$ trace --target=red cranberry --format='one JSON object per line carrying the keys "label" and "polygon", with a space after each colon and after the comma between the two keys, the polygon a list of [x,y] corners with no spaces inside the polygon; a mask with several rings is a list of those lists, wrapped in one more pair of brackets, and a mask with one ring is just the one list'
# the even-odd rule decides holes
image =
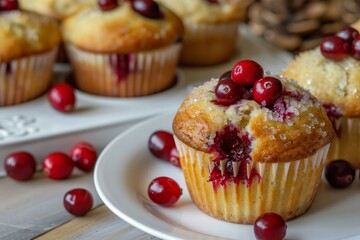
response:
{"label": "red cranberry", "polygon": [[261,65],[254,61],[250,60],[243,60],[238,62],[234,65],[234,66],[232,70],[232,79],[239,84],[243,86],[250,87],[252,87],[257,80],[263,77],[264,72],[262,67],[261,66]]}
{"label": "red cranberry", "polygon": [[75,107],[76,99],[74,89],[73,87],[65,83],[61,83],[54,86],[49,90],[48,95],[48,99],[51,105],[57,110],[63,112],[71,112],[73,111]]}
{"label": "red cranberry", "polygon": [[149,185],[147,190],[149,198],[155,203],[163,206],[167,207],[171,206],[176,203],[182,194],[182,190],[179,186],[176,181],[168,177],[159,177],[154,179],[153,179]]}
{"label": "red cranberry", "polygon": [[15,152],[17,153],[13,153],[6,157],[4,163],[4,167],[6,171],[8,176],[16,180],[23,181],[25,181],[31,179],[34,174],[36,170],[36,163],[35,159],[32,154],[31,154],[27,152]]}
{"label": "red cranberry", "polygon": [[355,37],[359,35],[359,32],[355,29],[351,27],[346,27],[346,28],[336,33],[335,35],[345,40],[350,44],[352,44],[352,43],[355,38]]}
{"label": "red cranberry", "polygon": [[19,9],[19,5],[17,0],[0,0],[0,11],[8,11],[15,10]]}
{"label": "red cranberry", "polygon": [[76,188],[69,191],[64,195],[63,202],[65,209],[70,213],[76,216],[83,216],[87,214],[92,208],[93,204],[93,198],[90,192],[85,189],[80,188]]}
{"label": "red cranberry", "polygon": [[345,58],[350,52],[350,44],[345,40],[337,36],[331,36],[326,38],[321,42],[320,47],[321,52],[323,56],[330,59],[335,61],[339,61]]}
{"label": "red cranberry", "polygon": [[118,5],[118,0],[98,0],[98,6],[102,9],[100,10],[107,11],[108,11],[113,9],[117,7]]}
{"label": "red cranberry", "polygon": [[265,213],[260,216],[255,220],[254,225],[254,232],[257,239],[258,240],[280,240],[284,239],[286,234],[287,226],[283,218],[279,215],[275,213],[269,212],[270,213]]}
{"label": "red cranberry", "polygon": [[218,0],[208,0],[208,2],[214,4],[218,4],[219,3]]}
{"label": "red cranberry", "polygon": [[219,82],[223,80],[230,79],[231,79],[231,77],[232,71],[228,71],[224,73],[220,76],[219,81]]}
{"label": "red cranberry", "polygon": [[282,84],[280,80],[276,78],[272,77],[265,77],[260,79],[255,83],[253,91],[253,97],[255,101],[263,106],[270,107],[275,103],[277,99],[281,96],[282,92]]}
{"label": "red cranberry", "polygon": [[235,103],[241,99],[243,95],[244,91],[244,90],[241,86],[230,79],[225,79],[218,83],[215,88],[216,103],[218,103],[225,106],[228,106]]}
{"label": "red cranberry", "polygon": [[52,179],[59,180],[68,178],[71,174],[73,170],[74,166],[74,163],[71,158],[67,155],[63,153],[59,152],[55,152],[50,154],[44,159],[42,166],[43,164],[43,170],[47,175],[47,177]]}
{"label": "red cranberry", "polygon": [[148,147],[151,153],[156,157],[164,160],[169,161],[175,165],[176,166],[180,166],[178,154],[175,144],[175,142],[172,134],[166,131],[160,130],[153,132],[148,141]]}
{"label": "red cranberry", "polygon": [[355,176],[355,170],[353,166],[351,164],[344,160],[336,160],[329,163],[328,164],[325,169],[325,177],[331,186],[335,188],[345,188],[351,185],[351,184],[354,180]]}
{"label": "red cranberry", "polygon": [[72,148],[71,153],[70,155],[76,166],[80,169],[86,172],[90,172],[94,169],[97,158],[97,154],[96,151],[92,145],[88,143],[82,142],[77,144]]}
{"label": "red cranberry", "polygon": [[360,60],[360,35],[356,37],[353,42],[351,46],[351,51],[352,57],[353,57],[358,60]]}
{"label": "red cranberry", "polygon": [[131,0],[132,7],[134,10],[135,11],[146,17],[154,19],[158,19],[163,18],[163,16],[160,10],[159,6],[155,1],[151,0],[133,0],[132,2]]}

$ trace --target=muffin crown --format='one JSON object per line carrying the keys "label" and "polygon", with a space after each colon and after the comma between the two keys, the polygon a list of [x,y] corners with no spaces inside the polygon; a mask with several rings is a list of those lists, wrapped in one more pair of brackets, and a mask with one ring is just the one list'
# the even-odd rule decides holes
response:
{"label": "muffin crown", "polygon": [[62,25],[63,35],[65,41],[87,51],[102,53],[127,53],[150,50],[170,45],[177,41],[181,36],[183,32],[183,26],[181,20],[173,13],[160,5],[160,9],[162,17],[158,19],[148,18],[135,11],[132,7],[130,2],[121,1],[118,7],[108,11],[103,11],[99,8],[88,9],[80,12],[65,20]]}
{"label": "muffin crown", "polygon": [[60,31],[54,19],[34,13],[18,11],[0,12],[0,34],[1,38],[0,51],[0,61],[7,61],[32,54],[36,54],[48,51],[56,47],[60,41]]}
{"label": "muffin crown", "polygon": [[[181,105],[173,121],[174,135],[187,145],[197,150],[209,153],[216,142],[220,140],[219,145],[223,144],[221,137],[226,135],[225,130],[237,135],[242,140],[241,151],[247,151],[251,161],[260,162],[285,162],[309,157],[332,140],[334,133],[332,125],[317,99],[308,92],[300,87],[292,80],[276,76],[281,81],[283,88],[282,94],[271,108],[265,107],[253,100],[244,98],[229,106],[222,106],[213,101],[216,97],[214,91],[219,79],[213,79],[194,89]],[[228,139],[232,136],[227,135]]]}
{"label": "muffin crown", "polygon": [[244,21],[246,14],[246,9],[251,1],[247,0],[219,0],[215,1],[205,0],[183,0],[179,1],[167,0],[155,0],[163,4],[172,10],[182,18],[186,23],[209,24],[207,23],[216,24],[233,22]]}

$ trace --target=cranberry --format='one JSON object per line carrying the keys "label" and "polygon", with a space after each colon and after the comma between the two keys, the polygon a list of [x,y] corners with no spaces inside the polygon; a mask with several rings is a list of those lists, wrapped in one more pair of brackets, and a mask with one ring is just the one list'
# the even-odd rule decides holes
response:
{"label": "cranberry", "polygon": [[355,37],[359,35],[359,32],[355,29],[351,27],[346,27],[346,28],[336,33],[335,35],[345,40],[350,44],[352,43],[355,38]]}
{"label": "cranberry", "polygon": [[133,0],[132,2],[131,0],[132,7],[134,10],[135,11],[146,17],[154,19],[158,19],[163,18],[163,16],[160,10],[159,6],[155,1],[151,0]]}
{"label": "cranberry", "polygon": [[220,76],[219,81],[219,82],[226,79],[231,79],[231,77],[232,71],[228,71],[224,73]]}
{"label": "cranberry", "polygon": [[244,90],[241,86],[230,79],[225,79],[218,83],[215,88],[216,103],[226,106],[228,106],[235,103],[241,99],[243,95],[244,91]]}
{"label": "cranberry", "polygon": [[76,99],[74,89],[73,87],[65,83],[61,83],[56,85],[55,85],[49,90],[48,95],[48,99],[51,105],[57,110],[63,112],[71,112],[73,111],[75,107]]}
{"label": "cranberry", "polygon": [[31,179],[34,174],[36,170],[36,162],[32,154],[31,154],[27,152],[15,152],[17,153],[13,153],[6,157],[4,163],[4,167],[6,171],[8,176],[16,180],[23,181],[25,181]]}
{"label": "cranberry", "polygon": [[220,2],[217,0],[208,0],[208,2],[214,4],[218,4]]}
{"label": "cranberry", "polygon": [[155,203],[163,206],[167,207],[171,206],[176,203],[182,194],[182,190],[179,186],[176,181],[168,177],[158,177],[154,179],[153,179],[149,185],[147,190],[149,198]]}
{"label": "cranberry", "polygon": [[353,166],[351,164],[344,160],[336,160],[327,164],[326,168],[325,169],[325,177],[331,186],[335,188],[345,188],[351,185],[351,184],[354,180],[355,176],[355,170]]}
{"label": "cranberry", "polygon": [[98,0],[98,6],[102,9],[100,10],[107,11],[108,11],[113,9],[117,7],[118,5],[118,1],[116,0]]}
{"label": "cranberry", "polygon": [[277,99],[281,96],[282,92],[282,84],[280,80],[276,78],[272,77],[265,77],[260,79],[255,83],[253,91],[253,97],[255,101],[263,106],[270,107],[275,103]]}
{"label": "cranberry", "polygon": [[131,59],[131,55],[127,54],[117,54],[114,56],[115,55],[111,55],[110,60],[110,65],[116,75],[119,82],[123,81],[127,79],[129,74],[131,73],[130,66]]}
{"label": "cranberry", "polygon": [[93,205],[93,198],[90,192],[85,189],[80,188],[76,188],[69,191],[64,195],[63,202],[65,209],[70,213],[76,216],[83,216],[87,214],[91,209]]}
{"label": "cranberry", "polygon": [[345,58],[350,52],[350,44],[345,40],[337,36],[331,36],[326,38],[321,42],[320,47],[321,52],[323,56],[330,59],[335,61],[339,61]]}
{"label": "cranberry", "polygon": [[164,160],[169,161],[176,166],[180,166],[178,154],[175,144],[175,142],[172,134],[166,131],[160,130],[153,132],[148,141],[148,147],[151,153],[156,157]]}
{"label": "cranberry", "polygon": [[94,169],[97,158],[97,154],[96,151],[92,145],[88,143],[82,142],[77,144],[72,148],[71,153],[70,155],[76,166],[80,169],[86,172],[90,172]]}
{"label": "cranberry", "polygon": [[72,172],[74,167],[74,163],[71,158],[67,155],[63,153],[59,152],[55,152],[50,154],[44,159],[42,166],[43,164],[43,171],[47,174],[48,178],[59,180],[68,178],[71,174]]}
{"label": "cranberry", "polygon": [[19,9],[19,5],[17,0],[0,0],[0,11],[8,11],[15,10]]}
{"label": "cranberry", "polygon": [[283,240],[286,234],[287,226],[284,220],[281,216],[277,214],[272,212],[268,212],[263,214],[256,219],[254,223],[254,232],[257,239],[258,240]]}
{"label": "cranberry", "polygon": [[356,37],[353,42],[351,46],[351,51],[352,57],[353,57],[358,60],[360,60],[360,35]]}
{"label": "cranberry", "polygon": [[264,72],[262,67],[261,66],[261,65],[254,61],[250,60],[244,60],[237,62],[234,66],[232,70],[232,79],[239,84],[243,86],[252,87],[257,80],[263,77]]}

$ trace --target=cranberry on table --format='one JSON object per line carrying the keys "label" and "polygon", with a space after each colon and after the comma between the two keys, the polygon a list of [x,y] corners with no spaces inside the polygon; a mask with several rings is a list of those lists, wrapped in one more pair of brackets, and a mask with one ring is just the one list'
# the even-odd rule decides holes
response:
{"label": "cranberry on table", "polygon": [[44,171],[48,178],[56,180],[60,180],[68,178],[71,174],[75,165],[71,158],[67,154],[60,152],[56,152],[49,154],[44,160],[42,166]]}
{"label": "cranberry on table", "polygon": [[48,99],[52,107],[53,107],[57,110],[63,112],[72,112],[75,108],[76,101],[75,92],[73,87],[65,83],[61,83],[56,85],[55,85],[49,90],[48,95]]}
{"label": "cranberry on table", "polygon": [[344,160],[337,160],[330,162],[325,168],[325,177],[326,179],[332,187],[337,188],[345,188],[351,185],[354,180],[355,176],[355,170],[353,166],[348,162]]}
{"label": "cranberry on table", "polygon": [[252,87],[257,80],[263,77],[264,72],[262,67],[261,66],[261,65],[254,61],[250,60],[244,60],[237,62],[232,69],[232,79],[237,83],[243,86],[250,87]]}
{"label": "cranberry on table", "polygon": [[166,131],[160,130],[158,130],[151,134],[151,135],[148,141],[148,148],[152,154],[156,157],[170,162],[176,166],[180,167],[180,163],[174,139],[172,134]]}
{"label": "cranberry on table", "polygon": [[97,158],[97,154],[95,149],[94,148],[91,144],[84,142],[82,142],[77,144],[72,148],[70,156],[73,161],[78,168],[86,172],[90,172],[94,169],[96,162]]}
{"label": "cranberry on table", "polygon": [[135,11],[146,17],[154,19],[158,19],[163,18],[163,15],[160,10],[159,6],[155,1],[151,0],[132,0],[131,2],[133,10]]}
{"label": "cranberry on table", "polygon": [[235,103],[241,99],[243,95],[244,91],[243,87],[238,84],[232,80],[230,79],[226,79],[221,81],[216,85],[215,90],[216,102],[222,105],[227,106],[228,106]]}
{"label": "cranberry on table", "polygon": [[323,56],[327,58],[335,61],[339,61],[345,58],[350,52],[351,48],[349,43],[345,40],[337,36],[331,36],[326,38],[321,42],[320,47],[321,52]]}
{"label": "cranberry on table", "polygon": [[98,0],[98,6],[102,9],[100,10],[107,11],[108,11],[113,9],[117,7],[118,5],[118,0]]}
{"label": "cranberry on table", "polygon": [[263,106],[270,107],[271,107],[282,94],[282,84],[280,80],[276,78],[272,77],[266,77],[259,79],[255,84],[253,90],[253,97],[255,101]]}
{"label": "cranberry on table", "polygon": [[83,216],[87,214],[92,208],[93,204],[93,198],[91,193],[85,189],[80,188],[76,188],[69,191],[64,195],[63,202],[65,209],[70,213],[76,216]]}
{"label": "cranberry on table", "polygon": [[35,159],[32,154],[22,151],[24,152],[19,152],[13,153],[9,155],[5,158],[4,164],[5,172],[6,170],[8,176],[16,180],[23,181],[25,181],[31,179],[34,174],[36,170],[36,163]]}
{"label": "cranberry on table", "polygon": [[275,213],[271,212],[267,213],[265,213],[260,216],[255,220],[254,225],[254,232],[257,240],[280,240],[284,239],[286,234],[287,226],[283,218],[279,215]]}
{"label": "cranberry on table", "polygon": [[352,57],[353,57],[358,60],[360,60],[360,35],[356,37],[352,43],[351,48],[351,53]]}
{"label": "cranberry on table", "polygon": [[15,10],[19,9],[19,5],[17,0],[0,0],[0,11],[8,11]]}
{"label": "cranberry on table", "polygon": [[175,204],[178,200],[182,194],[182,190],[175,180],[172,179],[168,177],[158,177],[152,180],[148,187],[147,191],[149,197],[153,202],[157,204],[165,207],[169,207]]}
{"label": "cranberry on table", "polygon": [[346,28],[336,33],[335,35],[345,40],[350,44],[352,44],[353,40],[359,35],[359,32],[355,29],[351,27],[346,27]]}

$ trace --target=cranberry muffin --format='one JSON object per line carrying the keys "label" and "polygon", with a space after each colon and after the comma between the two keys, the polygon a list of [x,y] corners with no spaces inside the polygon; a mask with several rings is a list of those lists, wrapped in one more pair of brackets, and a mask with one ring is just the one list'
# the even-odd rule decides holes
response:
{"label": "cranberry muffin", "polygon": [[292,80],[269,74],[263,74],[262,66],[250,60],[244,60],[235,64],[234,68],[217,79],[212,79],[192,91],[179,108],[173,120],[173,130],[183,172],[190,195],[198,208],[209,215],[230,222],[252,224],[259,215],[266,212],[276,212],[286,220],[292,219],[305,213],[312,203],[317,192],[326,158],[329,145],[334,135],[332,125],[318,100]]}
{"label": "cranberry muffin", "polygon": [[1,38],[0,51],[0,107],[13,105],[26,102],[39,96],[46,91],[51,81],[52,75],[52,68],[60,40],[60,32],[57,23],[51,18],[34,13],[19,11],[16,1],[2,1],[4,4],[0,8],[0,34]]}
{"label": "cranberry muffin", "polygon": [[184,65],[195,66],[203,66],[221,63],[227,60],[233,55],[237,48],[238,26],[245,19],[247,7],[250,1],[246,0],[184,0],[180,1],[166,0],[157,0],[157,2],[162,3],[172,10],[182,18],[185,28],[185,33],[183,39],[183,46],[180,57],[180,63]]}
{"label": "cranberry muffin", "polygon": [[99,3],[99,7],[85,10],[65,20],[62,25],[62,32],[70,59],[73,66],[77,85],[82,91],[103,96],[124,97],[135,97],[153,94],[166,89],[174,83],[175,72],[181,45],[179,41],[183,31],[182,21],[173,12],[151,0],[118,1],[114,0],[103,4]]}
{"label": "cranberry muffin", "polygon": [[335,35],[324,39],[320,46],[314,49],[300,53],[287,67],[283,73],[284,76],[295,79],[302,86],[308,89],[321,101],[328,112],[329,116],[333,123],[336,133],[336,137],[330,147],[328,158],[329,161],[340,159],[348,161],[356,168],[360,168],[360,39],[359,35],[360,25],[360,21],[354,24],[355,28],[349,27],[341,31]]}

